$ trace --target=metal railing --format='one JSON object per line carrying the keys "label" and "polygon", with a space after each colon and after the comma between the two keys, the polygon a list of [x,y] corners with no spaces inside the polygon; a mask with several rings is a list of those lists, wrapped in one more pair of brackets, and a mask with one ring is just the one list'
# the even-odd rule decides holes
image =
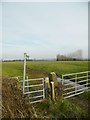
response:
{"label": "metal railing", "polygon": [[84,72],[74,73],[70,74],[66,74],[62,75],[62,94],[64,98],[67,98],[75,96],[80,94],[87,90],[90,90],[90,71],[86,71]]}
{"label": "metal railing", "polygon": [[45,82],[44,78],[37,78],[35,79],[30,79],[22,80],[20,81],[22,85],[23,94],[27,94],[28,95],[31,102],[29,103],[34,103],[42,101],[45,97]]}

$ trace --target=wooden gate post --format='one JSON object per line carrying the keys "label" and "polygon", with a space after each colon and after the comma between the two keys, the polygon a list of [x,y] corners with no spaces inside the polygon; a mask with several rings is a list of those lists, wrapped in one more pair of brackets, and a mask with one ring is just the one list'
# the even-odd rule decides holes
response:
{"label": "wooden gate post", "polygon": [[55,86],[57,83],[57,78],[55,73],[53,72],[52,71],[49,75],[49,80],[50,88],[51,92],[50,90],[51,94],[51,99],[54,100],[55,98]]}
{"label": "wooden gate post", "polygon": [[54,82],[53,81],[49,84],[51,84],[51,100],[55,100],[55,95],[54,86]]}
{"label": "wooden gate post", "polygon": [[51,72],[49,75],[49,84],[52,80],[54,83],[55,87],[58,85],[56,73],[55,72]]}
{"label": "wooden gate post", "polygon": [[49,89],[50,87],[49,82],[49,78],[47,76],[45,79],[45,97],[47,98],[49,95]]}

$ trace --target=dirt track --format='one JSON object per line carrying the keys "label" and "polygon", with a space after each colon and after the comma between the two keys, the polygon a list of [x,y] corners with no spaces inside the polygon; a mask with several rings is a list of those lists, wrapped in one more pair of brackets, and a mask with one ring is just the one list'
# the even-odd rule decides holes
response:
{"label": "dirt track", "polygon": [[40,70],[30,69],[28,67],[27,71],[28,75],[29,73],[31,77],[32,75],[32,79],[34,77],[35,78],[40,77],[44,77],[48,76],[49,73],[45,71]]}

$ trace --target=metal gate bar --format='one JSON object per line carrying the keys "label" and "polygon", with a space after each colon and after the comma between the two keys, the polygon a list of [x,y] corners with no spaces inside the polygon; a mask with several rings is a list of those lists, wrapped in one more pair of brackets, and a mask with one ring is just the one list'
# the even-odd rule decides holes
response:
{"label": "metal gate bar", "polygon": [[67,98],[72,97],[78,95],[82,93],[86,90],[88,90],[86,91],[90,90],[90,71],[86,71],[84,72],[75,73],[67,74],[62,75],[62,92],[63,90],[62,94],[64,98]]}
{"label": "metal gate bar", "polygon": [[[23,94],[32,95],[30,94],[37,93],[41,93],[42,91],[42,94],[41,95],[37,95],[37,94],[33,96],[29,97],[29,99],[33,99],[42,98],[39,100],[34,100],[29,103],[33,103],[40,102],[45,98],[45,82],[44,78],[35,78],[37,79],[32,79],[22,80],[19,82],[24,82],[23,87]],[[28,82],[32,82],[33,81],[38,81],[42,82],[40,84],[34,83],[36,84],[29,84]],[[29,90],[29,88],[33,88],[40,87],[41,85],[42,89],[34,90]],[[25,85],[25,82],[27,82],[28,84]],[[28,89],[28,91],[24,91],[26,90],[27,87]]]}

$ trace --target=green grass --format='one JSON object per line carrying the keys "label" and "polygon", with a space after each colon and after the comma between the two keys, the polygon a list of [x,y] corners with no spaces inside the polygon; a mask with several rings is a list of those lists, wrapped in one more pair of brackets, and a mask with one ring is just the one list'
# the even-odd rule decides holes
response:
{"label": "green grass", "polygon": [[[51,101],[49,98],[40,103],[34,105],[36,112],[39,116],[41,118],[45,117],[44,116],[51,119],[64,118],[83,118],[87,116],[86,112],[82,107],[78,105],[73,102],[69,101],[68,99],[64,99],[59,96],[58,96],[55,101]],[[27,65],[27,75],[31,76],[30,77],[30,78],[35,77],[36,79],[37,75],[39,77],[44,76],[44,73],[47,73],[54,72],[59,76],[63,74],[73,73],[78,72],[87,71],[88,69],[88,61],[33,61],[29,62],[28,60]],[[3,62],[2,65],[3,69],[2,70],[3,76],[22,76],[23,74],[23,62]],[[83,104],[85,100],[85,104],[87,102],[86,99],[90,99],[88,98],[88,94],[90,96],[90,93],[85,93],[80,96],[80,101],[77,103],[81,103],[81,100]],[[35,74],[32,74],[32,71],[35,72]],[[76,99],[76,103],[78,100],[79,99]]]}
{"label": "green grass", "polygon": [[2,75],[5,76],[16,76],[20,75],[20,77],[23,73],[23,62],[3,62],[2,65]]}
{"label": "green grass", "polygon": [[53,120],[51,119],[66,118],[85,118],[86,116],[86,115],[85,111],[81,109],[78,105],[74,104],[68,100],[66,99],[64,99],[60,97],[59,97],[54,101],[49,100],[51,99],[47,99],[42,102],[35,105],[34,106],[36,109],[39,115],[42,114],[40,115],[47,116],[48,117],[49,115],[49,119]]}
{"label": "green grass", "polygon": [[86,92],[88,91],[84,92],[83,94],[79,95],[79,99],[80,98],[84,100],[88,100],[89,105],[90,103],[90,91]]}
{"label": "green grass", "polygon": [[[73,73],[78,72],[87,71],[88,69],[88,61],[28,61],[27,64],[27,68],[28,72],[27,73],[30,77],[30,72],[28,71],[32,70],[36,70],[40,72],[36,74],[38,74],[38,75],[42,73],[43,72],[48,72],[46,73],[54,72],[59,76],[63,74]],[[2,65],[2,69],[3,67],[2,72],[3,76],[22,76],[23,74],[23,62],[3,62]],[[31,77],[34,77],[35,75],[33,76],[32,74]]]}

